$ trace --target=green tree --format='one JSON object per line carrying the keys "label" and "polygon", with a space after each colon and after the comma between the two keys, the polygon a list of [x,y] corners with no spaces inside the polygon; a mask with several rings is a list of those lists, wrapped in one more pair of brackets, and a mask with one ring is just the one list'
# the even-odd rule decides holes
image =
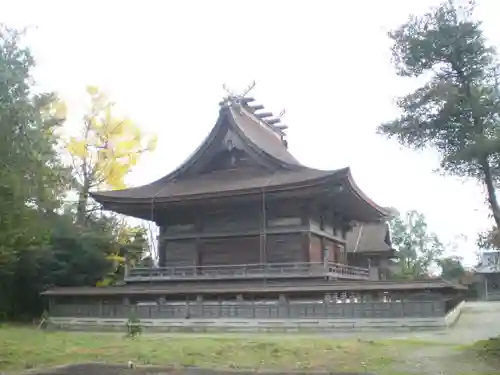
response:
{"label": "green tree", "polygon": [[473,4],[458,6],[452,1],[448,1],[421,16],[411,16],[409,21],[389,34],[393,42],[392,52],[397,74],[403,77],[418,77],[426,81],[421,87],[396,101],[403,114],[399,118],[381,125],[378,131],[390,138],[394,137],[403,145],[418,149],[429,147],[438,151],[441,156],[441,166],[444,171],[452,175],[475,178],[486,186],[487,198],[496,226],[500,228],[500,209],[495,190],[500,177],[500,99],[498,89],[497,58],[496,51],[489,46],[484,36],[481,23],[472,18]]}
{"label": "green tree", "polygon": [[[62,166],[58,151],[65,146],[57,131],[64,121],[65,108],[53,93],[35,93],[31,71],[34,66],[34,61],[28,48],[21,44],[22,33],[0,25],[0,318],[20,319],[40,315],[44,306],[39,293],[52,286],[94,286],[111,274],[113,283],[123,275],[123,263],[114,263],[114,257],[128,258],[134,263],[140,260],[147,245],[145,232],[129,226],[115,218],[96,214],[88,215],[83,225],[75,226],[77,215],[76,205],[62,202],[65,195],[73,186],[72,171]],[[116,150],[125,152],[128,142],[124,141]],[[128,131],[120,133],[127,139]],[[114,172],[114,183],[119,180]],[[115,160],[108,165],[117,165]],[[119,167],[119,175],[124,171]],[[107,166],[108,170],[117,168]]]}
{"label": "green tree", "polygon": [[36,94],[32,93],[30,70],[35,65],[28,49],[20,46],[21,33],[0,25],[0,182],[0,249],[11,249],[17,247],[24,241],[30,242],[39,238],[38,234],[42,227],[39,215],[53,213],[60,205],[61,192],[67,188],[67,175],[59,160],[54,144],[57,144],[57,138],[54,133],[62,122],[55,114],[54,104],[57,98],[52,94]]}
{"label": "green tree", "polygon": [[[50,224],[60,206],[62,194],[69,187],[70,178],[67,170],[63,168],[57,153],[57,130],[62,123],[58,110],[56,96],[49,93],[35,93],[31,71],[34,66],[34,61],[29,49],[21,44],[22,32],[0,25],[0,315],[8,315],[16,309],[22,295],[17,287],[22,285],[19,278],[22,272],[31,273],[30,268],[36,260],[30,261],[33,249],[45,246],[50,232]],[[27,266],[23,272],[21,265]]]}
{"label": "green tree", "polygon": [[410,211],[404,216],[395,216],[390,222],[392,242],[396,249],[399,251],[400,257],[399,263],[400,267],[399,272],[396,273],[396,277],[401,278],[413,279],[422,278],[428,276],[429,268],[437,263],[444,251],[444,247],[436,234],[429,231],[427,223],[424,215],[416,211]]}
{"label": "green tree", "polygon": [[109,232],[113,234],[113,241],[110,245],[106,257],[108,261],[112,262],[112,269],[96,284],[99,286],[104,286],[116,283],[117,281],[122,280],[125,274],[125,266],[133,267],[140,265],[144,256],[149,253],[149,245],[147,239],[147,232],[145,228],[140,226],[130,226],[125,220],[121,220],[113,216],[105,217],[111,227]]}
{"label": "green tree", "polygon": [[442,272],[441,277],[446,280],[455,281],[459,280],[467,273],[462,263],[462,259],[457,256],[448,256],[438,260],[437,263],[440,267]]}

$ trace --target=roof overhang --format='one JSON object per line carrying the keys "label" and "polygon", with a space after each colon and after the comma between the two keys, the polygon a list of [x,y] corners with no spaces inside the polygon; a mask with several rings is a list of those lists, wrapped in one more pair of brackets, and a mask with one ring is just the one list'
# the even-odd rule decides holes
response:
{"label": "roof overhang", "polygon": [[318,199],[330,204],[336,211],[344,215],[351,220],[367,222],[374,222],[383,220],[389,216],[389,212],[382,207],[377,205],[364,194],[353,181],[349,168],[345,168],[335,171],[317,171],[324,173],[320,177],[280,184],[275,183],[274,174],[263,180],[262,184],[245,189],[221,189],[200,194],[182,195],[168,197],[134,198],[107,197],[93,192],[92,197],[97,201],[102,204],[104,209],[147,220],[154,220],[156,211],[187,205],[199,204],[203,201],[207,203],[211,201],[221,203],[230,200],[246,200],[259,199],[263,193],[270,199],[274,198],[299,197]]}
{"label": "roof overhang", "polygon": [[122,295],[169,295],[211,293],[223,294],[226,293],[240,293],[243,291],[248,293],[257,292],[271,293],[302,292],[325,292],[348,291],[387,291],[410,290],[414,291],[419,290],[466,290],[467,288],[461,285],[448,282],[444,280],[423,280],[419,281],[387,281],[353,282],[341,282],[305,285],[255,285],[235,286],[230,284],[222,286],[208,285],[190,287],[186,286],[158,285],[150,285],[143,287],[125,285],[121,286],[93,287],[76,287],[56,288],[40,293],[45,296],[82,296],[113,295],[117,296]]}
{"label": "roof overhang", "polygon": [[391,259],[398,259],[400,256],[398,252],[394,249],[373,249],[375,250],[361,251],[348,251],[347,254],[350,255],[358,255],[366,257],[374,256],[381,257],[385,257]]}
{"label": "roof overhang", "polygon": [[353,221],[363,222],[367,223],[385,221],[391,214],[383,207],[376,204],[369,198],[364,193],[356,184],[353,179],[349,168],[346,168],[345,174],[339,184],[339,181],[329,180],[323,182],[328,188],[324,196],[332,206],[336,212],[343,213],[349,219]]}

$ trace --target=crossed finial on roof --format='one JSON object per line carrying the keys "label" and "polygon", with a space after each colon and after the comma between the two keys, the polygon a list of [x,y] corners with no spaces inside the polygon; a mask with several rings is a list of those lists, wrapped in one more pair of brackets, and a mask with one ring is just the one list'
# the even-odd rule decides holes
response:
{"label": "crossed finial on roof", "polygon": [[255,80],[239,93],[237,93],[233,90],[229,88],[226,84],[223,84],[223,88],[228,94],[227,99],[232,100],[238,100],[242,98],[245,98],[248,93],[254,88],[256,84]]}

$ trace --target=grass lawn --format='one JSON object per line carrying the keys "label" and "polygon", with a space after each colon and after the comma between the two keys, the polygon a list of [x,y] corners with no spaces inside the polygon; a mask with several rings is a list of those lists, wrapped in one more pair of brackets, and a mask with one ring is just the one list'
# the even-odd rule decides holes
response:
{"label": "grass lawn", "polygon": [[492,365],[493,367],[500,368],[500,337],[496,337],[485,340],[478,341],[472,345],[470,349],[474,352],[477,357],[482,359]]}
{"label": "grass lawn", "polygon": [[125,338],[124,334],[115,333],[59,332],[38,331],[33,328],[9,326],[2,326],[0,330],[0,372],[14,371],[72,363],[95,361],[126,364],[130,359],[139,364],[169,365],[178,367],[195,366],[210,368],[295,370],[366,371],[384,375],[428,373],[416,371],[408,361],[419,350],[441,344],[409,340],[385,340],[379,341],[345,340],[334,340],[315,336],[281,335],[205,335],[173,334],[169,335],[145,334],[135,339]]}

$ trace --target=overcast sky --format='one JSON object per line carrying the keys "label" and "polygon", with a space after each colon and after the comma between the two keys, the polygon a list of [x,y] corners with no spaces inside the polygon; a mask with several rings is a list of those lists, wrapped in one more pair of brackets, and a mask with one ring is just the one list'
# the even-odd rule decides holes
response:
{"label": "overcast sky", "polygon": [[[184,161],[209,132],[217,117],[219,101],[225,93],[221,88],[224,83],[238,91],[256,79],[257,85],[253,92],[257,100],[276,114],[286,107],[285,123],[289,125],[288,138],[291,152],[306,165],[317,168],[332,169],[350,166],[357,184],[377,203],[404,210],[415,209],[426,214],[431,228],[445,241],[458,241],[458,252],[471,263],[474,259],[476,233],[489,225],[482,186],[432,173],[438,165],[436,155],[431,151],[420,153],[404,150],[395,143],[375,134],[376,126],[398,115],[393,99],[416,86],[414,82],[396,76],[390,62],[390,43],[386,32],[404,22],[410,13],[419,13],[440,2],[431,0],[269,1],[188,1],[127,1],[97,0],[75,1],[0,0],[0,21],[15,26],[33,26],[28,39],[38,63],[36,77],[41,87],[59,92],[76,114],[87,84],[95,84],[106,90],[123,110],[147,131],[156,133],[160,137],[157,150],[141,162],[128,178],[131,185],[147,183],[166,174]],[[478,16],[484,20],[486,32],[493,44],[500,44],[498,20],[500,4],[499,0],[479,0]]]}

